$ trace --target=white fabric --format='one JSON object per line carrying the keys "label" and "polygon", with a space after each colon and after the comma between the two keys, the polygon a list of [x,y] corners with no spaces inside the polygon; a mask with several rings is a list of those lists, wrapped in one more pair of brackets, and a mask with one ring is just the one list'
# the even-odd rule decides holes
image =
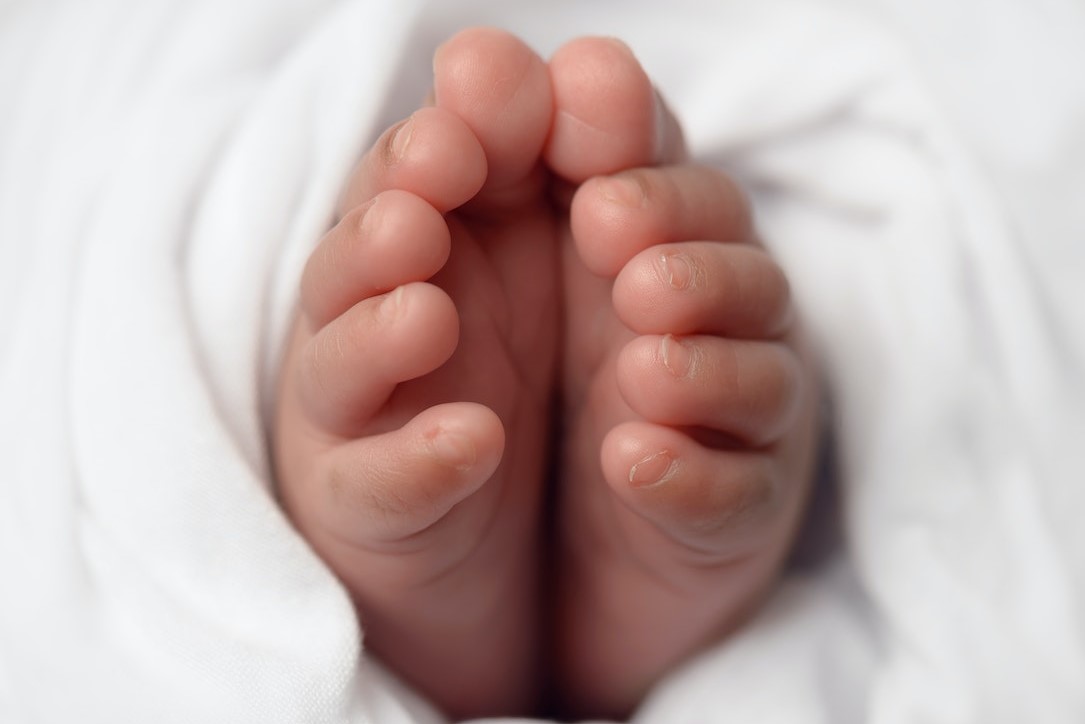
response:
{"label": "white fabric", "polygon": [[833,393],[846,544],[823,566],[793,575],[751,626],[662,682],[634,718],[646,724],[722,722],[1081,722],[1085,717],[1085,435],[1085,308],[1078,285],[1085,268],[1085,8],[1069,0],[667,3],[666,9],[624,2],[458,3],[166,0],[0,5],[0,722],[429,722],[441,719],[365,656],[347,597],[286,523],[270,496],[264,425],[277,354],[303,258],[329,221],[336,194],[355,156],[382,125],[407,112],[425,92],[431,48],[458,27],[482,22],[507,26],[546,53],[574,34],[606,33],[628,40],[685,122],[695,155],[724,165],[750,185],[765,238],[786,268],[823,358]]}

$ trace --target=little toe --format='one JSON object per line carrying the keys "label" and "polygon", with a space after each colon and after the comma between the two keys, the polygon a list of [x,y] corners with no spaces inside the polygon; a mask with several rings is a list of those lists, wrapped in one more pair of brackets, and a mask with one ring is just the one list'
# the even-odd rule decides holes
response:
{"label": "little toe", "polygon": [[718,170],[701,165],[633,169],[611,176],[593,178],[582,185],[574,195],[570,211],[570,223],[577,250],[586,267],[598,276],[613,277],[636,254],[656,245],[693,240],[732,242],[751,240],[753,236],[752,217],[748,201],[735,182]]}
{"label": "little toe", "polygon": [[397,384],[430,373],[449,359],[457,346],[459,331],[458,315],[452,301],[444,291],[430,284],[417,282],[398,287],[394,291],[362,301],[315,333],[303,348],[298,373],[300,397],[308,415],[325,430],[344,436],[357,434],[374,413],[388,398]]}
{"label": "little toe", "polygon": [[578,184],[593,176],[613,173],[623,169],[679,160],[684,156],[684,145],[678,124],[654,89],[648,76],[626,44],[611,38],[589,37],[575,40],[561,47],[550,60],[549,68],[554,97],[554,116],[551,134],[544,153],[547,163],[554,172],[570,183]]}
{"label": "little toe", "polygon": [[781,482],[772,457],[761,452],[720,450],[705,447],[681,432],[665,427],[642,422],[629,422],[614,428],[603,441],[601,463],[607,483],[618,498],[638,515],[648,520],[694,555],[705,556],[698,562],[720,564],[743,556],[757,549],[765,532],[765,522],[779,509],[783,499]]}
{"label": "little toe", "polygon": [[440,47],[434,56],[434,99],[437,107],[460,118],[472,131],[484,150],[488,170],[483,193],[504,198],[523,187],[533,193],[538,190],[538,159],[549,130],[552,110],[552,94],[546,65],[538,55],[512,34],[492,28],[474,28],[460,32]]}
{"label": "little toe", "polygon": [[793,319],[788,282],[782,270],[765,251],[753,245],[712,242],[681,242],[655,246],[637,254],[621,271],[615,281],[612,295],[614,308],[620,320],[637,334],[714,334],[747,339],[776,339],[787,332]]}
{"label": "little toe", "polygon": [[377,552],[391,548],[433,550],[432,541],[419,541],[417,535],[432,528],[458,503],[475,493],[493,474],[501,460],[505,438],[501,422],[490,409],[474,403],[439,404],[420,413],[399,430],[361,438],[331,449],[318,461],[305,504],[309,506],[309,518],[329,537],[350,547]]}
{"label": "little toe", "polygon": [[616,374],[618,386],[624,400],[637,414],[654,423],[674,426],[707,428],[751,446],[765,446],[777,441],[792,425],[799,410],[804,380],[799,363],[792,351],[785,344],[725,339],[711,336],[676,337],[668,334],[636,337],[618,355]]}

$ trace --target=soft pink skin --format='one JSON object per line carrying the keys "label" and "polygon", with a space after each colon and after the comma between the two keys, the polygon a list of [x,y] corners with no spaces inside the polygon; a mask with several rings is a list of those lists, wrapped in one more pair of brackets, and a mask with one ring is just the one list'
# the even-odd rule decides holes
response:
{"label": "soft pink skin", "polygon": [[[546,64],[520,41],[498,30],[479,29],[462,32],[437,51],[434,103],[383,134],[357,168],[344,195],[342,218],[315,249],[302,279],[301,310],[286,354],[274,437],[275,459],[284,506],[296,525],[351,592],[365,627],[366,645],[454,717],[538,712],[541,682],[552,678],[557,702],[567,716],[625,716],[667,669],[736,626],[772,583],[798,524],[814,458],[816,386],[796,333],[785,278],[754,240],[748,207],[734,184],[716,170],[685,164],[681,133],[626,46],[596,37],[570,42]],[[541,611],[540,544],[544,523],[557,530],[555,611]],[[555,521],[543,521],[542,486],[556,443],[561,451]],[[559,415],[563,440],[550,441],[552,415]],[[557,623],[552,635],[540,635],[549,615]]]}

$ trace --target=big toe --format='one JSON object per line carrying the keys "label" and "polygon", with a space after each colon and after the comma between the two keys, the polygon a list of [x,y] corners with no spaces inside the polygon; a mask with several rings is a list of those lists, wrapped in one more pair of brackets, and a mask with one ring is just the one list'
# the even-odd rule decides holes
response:
{"label": "big toe", "polygon": [[483,192],[503,191],[532,179],[549,130],[553,107],[549,74],[544,61],[521,41],[509,33],[491,28],[474,28],[458,33],[438,49],[434,58],[434,98],[437,106],[457,114],[474,132],[485,152],[488,171]]}
{"label": "big toe", "polygon": [[556,51],[549,64],[550,82],[553,90],[554,114],[551,133],[544,151],[544,157],[552,172],[577,185],[592,176],[610,174],[630,168],[677,161],[684,155],[684,144],[679,126],[655,90],[648,76],[628,46],[616,39],[589,37],[571,41]]}

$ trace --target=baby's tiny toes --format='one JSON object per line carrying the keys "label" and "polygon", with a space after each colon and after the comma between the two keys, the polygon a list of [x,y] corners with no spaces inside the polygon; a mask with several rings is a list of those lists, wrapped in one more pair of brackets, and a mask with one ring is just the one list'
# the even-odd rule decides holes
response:
{"label": "baby's tiny toes", "polygon": [[301,282],[301,306],[314,329],[321,327],[365,299],[408,283],[428,280],[443,267],[450,253],[450,232],[441,214],[422,198],[406,191],[389,190],[350,211],[321,240],[307,262]]}
{"label": "baby's tiny toes", "polygon": [[342,436],[356,435],[389,396],[397,384],[428,374],[448,360],[458,345],[459,326],[457,310],[446,293],[432,284],[417,282],[398,287],[394,291],[364,300],[315,333],[302,349],[298,371],[300,398],[306,412],[324,429]]}
{"label": "baby's tiny toes", "polygon": [[765,251],[751,244],[699,241],[656,245],[639,253],[621,270],[614,284],[613,301],[615,312],[625,325],[639,334],[712,334],[749,339],[769,339],[781,336],[789,329],[793,315],[788,282],[782,270]]}
{"label": "baby's tiny toes", "polygon": [[681,337],[667,335],[644,335],[633,339],[619,354],[616,371],[618,386],[625,401],[637,414],[654,423],[675,426],[699,426],[722,432],[750,445],[763,446],[778,440],[794,422],[799,406],[804,380],[799,363],[792,350],[782,343],[755,342],[700,335]]}
{"label": "baby's tiny toes", "polygon": [[502,458],[504,433],[501,422],[489,408],[473,403],[451,403],[428,408],[398,430],[351,441],[328,451],[317,465],[307,504],[311,509],[311,522],[340,541],[371,550],[394,546],[434,525],[457,503],[474,493],[492,476]]}
{"label": "baby's tiny toes", "polygon": [[575,194],[570,209],[570,223],[579,256],[586,268],[598,276],[613,277],[637,254],[651,247],[690,240],[733,242],[749,241],[753,235],[751,213],[749,203],[736,183],[720,171],[704,166],[689,165],[631,169],[612,176],[593,178],[584,183]]}
{"label": "baby's tiny toes", "polygon": [[619,424],[604,440],[601,459],[605,478],[613,491],[633,511],[654,524],[669,538],[679,543],[692,563],[723,564],[757,550],[763,542],[767,522],[783,500],[777,469],[770,455],[755,451],[718,450],[705,447],[681,431],[641,421]]}

